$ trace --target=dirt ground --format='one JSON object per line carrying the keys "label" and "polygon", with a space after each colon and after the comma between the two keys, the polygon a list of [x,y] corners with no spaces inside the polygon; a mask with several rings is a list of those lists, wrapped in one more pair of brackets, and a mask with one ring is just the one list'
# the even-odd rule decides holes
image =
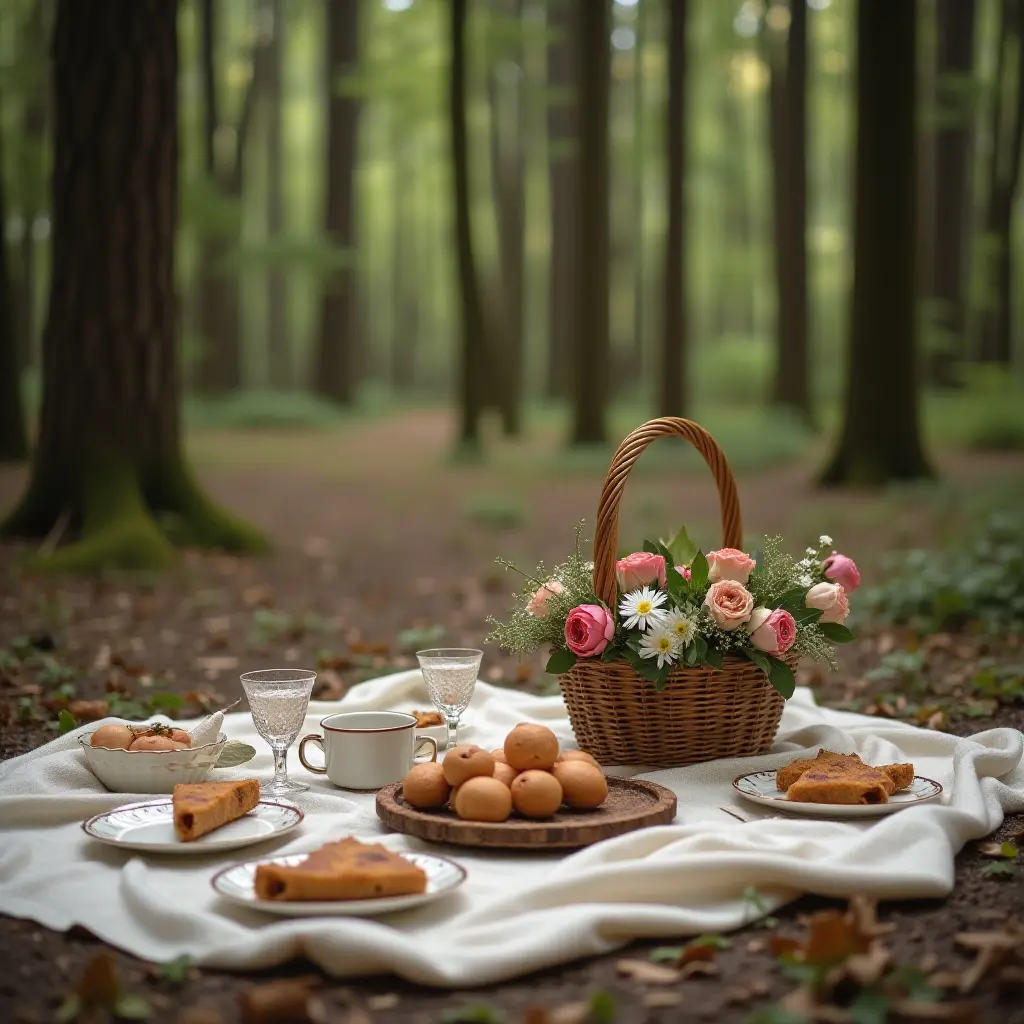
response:
{"label": "dirt ground", "polygon": [[[454,463],[447,458],[449,421],[441,414],[420,413],[314,434],[209,434],[191,437],[190,449],[203,481],[217,497],[270,533],[274,554],[258,561],[187,552],[177,569],[160,578],[49,579],[27,576],[19,566],[28,547],[0,546],[0,757],[11,757],[49,739],[59,707],[94,699],[175,710],[183,717],[240,697],[239,672],[273,664],[318,665],[318,697],[337,698],[354,682],[411,664],[416,647],[438,643],[480,647],[487,615],[504,613],[514,580],[493,563],[500,554],[531,570],[538,559],[554,562],[564,554],[577,519],[593,520],[601,474],[554,457],[544,443],[502,448],[485,464]],[[840,904],[808,897],[783,910],[776,928],[746,928],[708,963],[713,973],[660,982],[622,961],[649,961],[652,944],[637,943],[617,953],[475,992],[433,992],[383,978],[341,987],[304,962],[252,977],[190,971],[180,980],[155,977],[147,965],[117,953],[122,985],[148,1003],[151,1019],[196,1024],[259,1019],[243,1000],[258,987],[291,977],[318,980],[315,1000],[293,997],[268,1019],[429,1022],[441,1020],[578,1021],[596,992],[588,1019],[628,1021],[695,1019],[730,1024],[749,1020],[795,987],[779,969],[772,936],[801,936],[807,915]],[[983,495],[998,496],[1024,482],[1024,458],[948,455],[939,459],[943,484],[876,495],[820,494],[810,486],[811,461],[740,476],[748,536],[779,530],[796,550],[825,530],[860,563],[868,583],[882,572],[886,550],[944,540]],[[1001,932],[1024,920],[1024,867],[992,856],[986,844],[972,844],[958,856],[956,889],[948,900],[884,904],[878,916],[897,927],[883,940],[895,963],[931,977],[941,1001],[893,1009],[888,1019],[975,1020],[1024,1024],[1024,944],[968,987],[965,975],[975,956],[957,935]],[[1024,726],[1024,705],[976,699],[969,680],[983,657],[1007,665],[1024,661],[1016,639],[941,635],[923,640],[902,632],[873,629],[844,651],[840,674],[801,673],[823,702],[909,718],[962,735],[998,725]],[[0,1020],[49,1021],[85,967],[104,947],[81,930],[57,935],[30,923],[0,917]],[[631,480],[623,510],[622,543],[670,531],[685,519],[704,547],[717,545],[714,485],[699,469],[662,473],[662,459]],[[547,690],[540,657],[519,664],[487,648],[482,675],[492,682]],[[902,649],[914,653],[913,669],[886,680],[874,669]],[[0,510],[17,497],[24,470],[0,467]],[[1024,818],[1009,819],[996,840],[1022,832]],[[850,1015],[831,1020],[885,1020],[883,1016]],[[776,1010],[762,1020],[800,1020]]]}

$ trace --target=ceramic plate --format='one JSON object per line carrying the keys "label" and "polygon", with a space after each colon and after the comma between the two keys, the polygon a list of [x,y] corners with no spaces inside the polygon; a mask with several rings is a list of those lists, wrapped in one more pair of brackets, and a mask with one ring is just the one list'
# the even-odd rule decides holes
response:
{"label": "ceramic plate", "polygon": [[153,853],[192,854],[199,855],[243,847],[276,838],[294,829],[303,820],[304,814],[294,806],[263,800],[246,815],[190,842],[182,842],[177,838],[173,825],[173,805],[170,798],[126,805],[94,816],[81,824],[84,830],[92,838],[114,846]]}
{"label": "ceramic plate", "polygon": [[814,817],[845,818],[869,818],[887,815],[909,807],[932,801],[942,794],[944,788],[938,783],[925,777],[915,776],[912,785],[905,790],[891,796],[888,803],[869,805],[845,805],[789,801],[785,794],[776,788],[776,770],[751,773],[737,777],[733,782],[734,789],[748,800],[779,811]]}
{"label": "ceramic plate", "polygon": [[375,916],[415,907],[450,894],[466,880],[466,869],[449,859],[431,854],[400,851],[403,857],[422,869],[427,875],[427,890],[421,894],[395,896],[372,899],[296,902],[271,901],[258,898],[254,890],[254,881],[257,865],[261,863],[293,866],[302,861],[306,855],[302,853],[251,861],[225,868],[213,876],[211,884],[218,894],[239,905],[271,914],[292,917],[345,916]]}

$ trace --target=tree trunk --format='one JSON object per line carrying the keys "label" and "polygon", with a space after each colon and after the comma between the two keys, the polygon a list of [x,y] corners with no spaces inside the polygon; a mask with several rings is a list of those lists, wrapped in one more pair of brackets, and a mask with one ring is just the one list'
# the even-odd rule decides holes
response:
{"label": "tree trunk", "polygon": [[418,325],[418,308],[415,292],[417,240],[412,234],[413,218],[411,212],[414,197],[413,184],[417,176],[417,169],[410,157],[409,142],[404,131],[395,130],[392,145],[393,172],[392,177],[392,305],[393,325],[391,382],[398,392],[411,392],[414,383]]}
{"label": "tree trunk", "polygon": [[918,419],[917,327],[917,155],[916,4],[889,5],[860,0],[857,10],[857,120],[854,213],[854,275],[843,432],[836,452],[823,477],[824,484],[875,484],[926,477],[932,474],[923,450]]}
{"label": "tree trunk", "polygon": [[[38,260],[34,226],[38,216],[44,207],[44,193],[46,177],[44,149],[48,115],[48,107],[45,75],[41,75],[38,83],[33,83],[24,102],[22,120],[22,147],[30,156],[19,167],[18,189],[23,201],[25,227],[21,238],[17,272],[13,276],[8,268],[9,282],[17,281],[18,299],[12,303],[15,311],[19,372],[34,363],[37,352],[38,325],[37,320]],[[48,0],[35,0],[26,28],[22,44],[31,54],[43,54],[47,49],[51,7]]]}
{"label": "tree trunk", "polygon": [[[180,450],[174,254],[178,192],[178,94],[177,3],[172,0],[116,0],[95,6],[75,0],[59,0],[53,46],[54,145],[52,279],[43,346],[44,372],[40,434],[28,490],[1,530],[8,535],[43,536],[58,523],[80,530],[80,539],[44,561],[52,569],[153,568],[165,565],[173,556],[169,540],[252,551],[266,546],[258,534],[214,507],[190,479]],[[168,534],[162,533],[151,512],[166,515]]]}
{"label": "tree trunk", "polygon": [[[988,204],[986,214],[986,232],[994,248],[990,278],[990,301],[982,319],[979,360],[1009,367],[1013,359],[1012,327],[1013,277],[1013,213],[1024,142],[1024,0],[1002,0],[998,56],[992,116],[992,151],[990,161]],[[1017,40],[1018,57],[1016,61],[1006,59],[1014,36]]]}
{"label": "tree trunk", "polygon": [[688,404],[687,357],[688,342],[686,318],[687,306],[685,204],[686,137],[687,23],[687,0],[668,0],[668,95],[665,130],[667,153],[666,189],[667,227],[665,246],[663,294],[663,330],[660,375],[659,413],[663,416],[681,416],[686,414]]}
{"label": "tree trunk", "polygon": [[450,43],[449,108],[454,196],[454,223],[461,321],[461,344],[459,372],[460,445],[472,450],[479,446],[479,428],[482,409],[486,343],[483,309],[472,243],[466,109],[466,59],[465,44],[466,0],[450,0]]}
{"label": "tree trunk", "polygon": [[[523,371],[525,180],[525,162],[523,144],[523,87],[520,79],[514,84],[502,85],[493,67],[489,76],[490,110],[491,171],[497,223],[501,284],[498,290],[503,315],[501,343],[492,360],[500,369],[497,391],[503,431],[506,436],[518,436],[521,432],[522,377]],[[497,6],[508,20],[517,20],[521,32],[522,0],[506,0]],[[522,71],[523,65],[522,48],[518,44],[511,58]]]}
{"label": "tree trunk", "polygon": [[28,451],[21,391],[21,367],[15,311],[13,306],[7,255],[8,247],[5,240],[6,214],[3,168],[3,145],[0,137],[0,461],[20,461],[27,457]]}
{"label": "tree trunk", "polygon": [[769,40],[771,67],[770,98],[771,107],[770,128],[771,141],[777,305],[776,335],[777,356],[773,393],[775,403],[793,410],[805,423],[811,420],[807,295],[806,224],[806,129],[807,15],[805,2],[793,2],[791,6],[791,20],[785,49]]}
{"label": "tree trunk", "polygon": [[[359,101],[357,97],[339,93],[339,77],[354,72],[359,62],[359,4],[345,0],[327,0],[326,69],[328,94],[327,189],[326,230],[334,243],[353,255],[356,245],[355,176],[358,147]],[[332,279],[322,299],[319,338],[315,363],[314,389],[322,395],[342,404],[351,404],[357,392],[357,321],[358,281],[354,261],[350,260]]]}
{"label": "tree trunk", "polygon": [[[265,90],[267,177],[267,233],[270,240],[281,234],[283,228],[284,208],[282,175],[284,151],[282,133],[284,39],[285,35],[283,0],[265,0],[272,25],[272,37],[268,45]],[[285,269],[277,263],[269,268],[267,278],[267,320],[268,372],[270,387],[287,390],[292,385],[291,356],[288,342]]]}
{"label": "tree trunk", "polygon": [[933,241],[931,297],[935,300],[936,314],[934,323],[945,339],[933,356],[929,375],[933,383],[948,387],[954,384],[953,367],[966,353],[966,310],[967,258],[972,218],[971,157],[972,141],[971,106],[965,99],[965,87],[970,83],[973,71],[976,12],[975,0],[937,0],[937,100],[941,120],[934,139],[935,171],[932,220]]}
{"label": "tree trunk", "polygon": [[573,444],[602,443],[606,440],[605,409],[608,390],[610,344],[609,331],[609,153],[610,43],[611,21],[610,0],[574,0],[577,28],[577,104],[579,137],[578,174],[575,182],[576,204],[576,264],[578,271],[575,290],[575,376]]}
{"label": "tree trunk", "polygon": [[632,372],[636,379],[642,381],[645,373],[644,314],[646,299],[645,276],[645,230],[644,173],[646,165],[644,144],[645,140],[644,124],[645,106],[643,66],[647,5],[645,0],[637,0],[634,45],[632,191],[633,233],[633,334],[632,343],[633,363]]}
{"label": "tree trunk", "polygon": [[576,89],[577,42],[573,6],[574,0],[548,0],[547,15],[552,36],[547,50],[548,107],[547,114],[550,216],[548,360],[545,391],[550,398],[566,398],[571,396],[571,355],[576,335],[575,323],[576,309],[576,204],[575,185],[578,171]]}

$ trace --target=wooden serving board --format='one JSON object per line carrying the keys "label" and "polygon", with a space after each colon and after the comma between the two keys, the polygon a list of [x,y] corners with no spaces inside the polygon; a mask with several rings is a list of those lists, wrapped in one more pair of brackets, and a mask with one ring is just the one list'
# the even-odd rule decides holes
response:
{"label": "wooden serving board", "polygon": [[550,819],[530,820],[514,815],[504,823],[487,823],[460,819],[454,812],[446,808],[428,811],[418,810],[407,804],[402,797],[402,783],[394,783],[380,790],[376,799],[376,813],[383,823],[394,830],[434,842],[477,847],[536,850],[578,848],[641,828],[671,823],[676,814],[677,798],[671,790],[652,782],[608,776],[608,797],[602,806],[593,810],[562,809]]}

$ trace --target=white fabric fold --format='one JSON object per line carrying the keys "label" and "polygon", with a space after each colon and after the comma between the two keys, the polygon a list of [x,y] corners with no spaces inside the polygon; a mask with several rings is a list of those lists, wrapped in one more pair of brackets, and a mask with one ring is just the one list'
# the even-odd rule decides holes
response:
{"label": "white fabric fold", "polygon": [[[347,835],[378,840],[386,833],[375,815],[373,794],[346,793],[303,771],[292,748],[288,770],[309,781],[312,788],[294,799],[307,816],[299,829],[280,840],[219,856],[150,856],[117,850],[88,839],[79,824],[90,815],[148,796],[108,793],[88,769],[74,732],[0,765],[0,911],[62,931],[78,923],[112,945],[153,962],[190,954],[203,966],[255,971],[303,955],[339,978],[391,972],[424,985],[457,988],[493,983],[578,958],[608,952],[636,938],[666,938],[737,929],[756,913],[742,897],[754,885],[768,911],[806,892],[842,897],[861,892],[883,899],[941,897],[953,886],[955,853],[968,841],[992,833],[1008,813],[1024,811],[1024,736],[1015,729],[994,729],[962,739],[904,724],[817,707],[809,690],[800,690],[788,704],[771,754],[656,771],[640,766],[618,767],[613,773],[648,778],[674,790],[680,804],[673,824],[634,832],[570,854],[536,851],[510,853],[435,846],[394,833],[383,840],[396,849],[435,850],[466,865],[469,881],[451,897],[385,918],[278,919],[228,904],[212,891],[209,880],[226,862],[301,851]],[[764,816],[733,793],[730,780],[744,772],[778,766],[820,747],[859,754],[873,764],[912,760],[917,774],[937,779],[946,789],[941,801],[862,823]],[[501,689],[480,682],[459,738],[491,749],[520,721],[543,722],[556,731],[564,747],[575,745],[562,700]],[[316,732],[320,719],[341,710],[429,708],[419,671],[378,678],[354,688],[339,702],[311,702],[303,732]],[[223,733],[254,745],[258,757],[244,766],[214,773],[216,778],[270,777],[273,758],[246,714],[225,715]],[[726,815],[721,807],[748,812],[749,824]]]}

